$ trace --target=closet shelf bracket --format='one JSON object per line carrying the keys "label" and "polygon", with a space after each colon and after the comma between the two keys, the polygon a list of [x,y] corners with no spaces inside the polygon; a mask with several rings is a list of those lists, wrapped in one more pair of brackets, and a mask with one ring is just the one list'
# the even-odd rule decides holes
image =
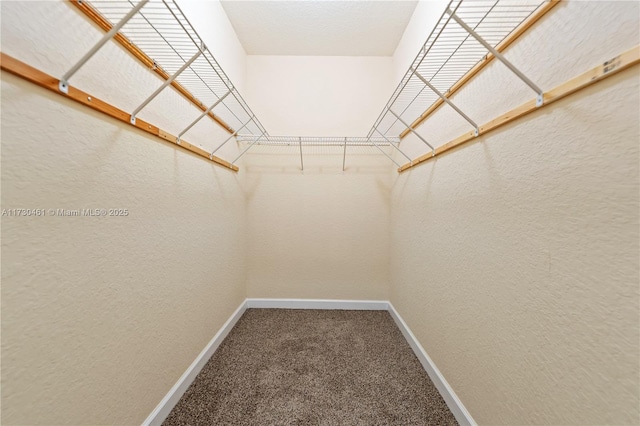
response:
{"label": "closet shelf bracket", "polygon": [[253,116],[239,128],[236,130],[226,139],[211,152],[211,157],[213,157],[215,153],[234,137],[238,135],[239,131],[246,127],[254,118],[254,116]]}
{"label": "closet shelf bracket", "polygon": [[447,12],[456,23],[472,36],[499,60],[524,82],[537,93],[536,106],[542,106],[544,100],[543,91],[531,80],[500,53],[475,31],[470,27],[450,9],[447,9]]}
{"label": "closet shelf bracket", "polygon": [[206,116],[229,95],[232,91],[226,93],[210,106],[206,111],[202,112],[200,116],[179,133],[176,139],[176,144],[180,144],[181,137],[204,117]]}
{"label": "closet shelf bracket", "polygon": [[[474,127],[475,131],[475,136],[478,136],[479,132],[479,126],[461,110],[448,98],[443,94],[426,79],[416,70],[413,68],[411,68],[411,72],[416,76],[427,86],[441,99],[451,107],[468,122]],[[408,126],[409,129],[412,126]]]}
{"label": "closet shelf bracket", "polygon": [[146,106],[156,97],[168,86],[187,68],[203,53],[206,49],[202,43],[199,50],[186,62],[168,79],[153,93],[139,106],[131,113],[131,124],[135,124],[137,114]]}
{"label": "closet shelf bracket", "polygon": [[424,138],[417,132],[407,123],[397,114],[391,109],[389,107],[389,112],[399,121],[411,131],[415,135],[430,148],[431,148],[432,152],[435,153],[435,148]]}
{"label": "closet shelf bracket", "polygon": [[64,93],[68,94],[69,83],[68,82],[71,77],[89,60],[110,40],[114,37],[127,22],[142,9],[142,7],[150,0],[142,0],[134,7],[114,26],[106,33],[103,36],[80,60],[63,75],[59,82],[59,90]]}
{"label": "closet shelf bracket", "polygon": [[255,138],[255,140],[237,156],[231,163],[233,165],[252,147],[259,141],[262,136],[264,136],[264,133],[262,133],[262,134]]}
{"label": "closet shelf bracket", "polygon": [[375,129],[381,136],[384,140],[388,142],[390,146],[391,146],[395,149],[409,161],[411,161],[411,158],[402,151],[399,147],[394,144],[383,134],[376,129]]}

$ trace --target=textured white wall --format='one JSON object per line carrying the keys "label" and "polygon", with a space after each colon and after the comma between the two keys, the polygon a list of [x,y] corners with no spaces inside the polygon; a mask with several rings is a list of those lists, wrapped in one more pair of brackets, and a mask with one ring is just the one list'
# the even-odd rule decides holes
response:
{"label": "textured white wall", "polygon": [[390,160],[371,149],[348,150],[346,172],[342,173],[342,148],[307,149],[304,158],[304,175],[300,170],[300,159],[295,149],[280,149],[280,154],[261,154],[257,147],[257,153],[248,157],[245,163],[246,178],[248,231],[248,264],[247,293],[249,297],[348,299],[369,299],[388,300],[389,272],[389,192]]}
{"label": "textured white wall", "polygon": [[[2,424],[138,424],[143,421],[245,297],[245,200],[241,185],[242,177],[209,162],[7,74],[2,72],[2,208],[127,208],[128,217],[2,217]],[[102,34],[67,2],[2,2],[2,51],[54,75],[61,76]],[[109,43],[70,82],[125,109],[132,109],[160,85],[160,80],[113,43]],[[174,133],[199,116],[199,112],[169,88],[139,116]],[[210,147],[227,134],[209,120],[204,120],[186,136],[190,142]],[[237,147],[229,143],[227,158],[237,152]]]}
{"label": "textured white wall", "polygon": [[[505,127],[397,177],[391,197],[392,227],[391,300],[479,424],[639,424],[639,222],[639,80],[637,67]],[[637,2],[571,2],[560,4],[505,54],[546,90],[637,44],[639,7]],[[534,96],[532,92],[496,61],[454,98],[462,109],[481,123]],[[469,126],[444,107],[419,130],[439,145],[467,130]],[[421,143],[411,136],[401,146],[416,155],[425,151]]]}
{"label": "textured white wall", "polygon": [[391,57],[350,57],[260,56],[248,55],[247,60],[247,101],[268,130],[273,135],[332,136],[365,136],[368,132],[393,90],[393,62]]}
{"label": "textured white wall", "polygon": [[[389,177],[392,163],[374,148],[347,151],[347,172],[342,174],[342,148],[310,148],[304,150],[305,173],[301,175],[299,153],[294,149],[251,148],[257,155],[248,155],[244,163],[247,174],[247,213],[249,225],[248,270],[247,290],[249,297],[266,297],[384,299],[388,298],[389,202]],[[365,136],[392,91],[392,59],[388,57],[312,57],[254,56],[248,55],[247,90],[248,101],[271,134],[314,136]]]}

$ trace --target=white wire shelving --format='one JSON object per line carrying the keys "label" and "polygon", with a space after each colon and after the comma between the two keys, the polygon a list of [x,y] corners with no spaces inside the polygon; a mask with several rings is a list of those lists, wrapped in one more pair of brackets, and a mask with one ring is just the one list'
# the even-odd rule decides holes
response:
{"label": "white wire shelving", "polygon": [[131,112],[131,122],[135,125],[136,118],[152,100],[170,85],[177,83],[180,87],[188,92],[189,96],[202,111],[201,115],[186,127],[177,132],[176,143],[180,144],[180,138],[186,133],[199,121],[208,115],[213,116],[227,128],[231,135],[211,152],[211,157],[225,144],[241,131],[254,136],[268,135],[267,131],[257,118],[195,30],[180,8],[174,0],[141,0],[137,2],[126,0],[94,0],[81,2],[89,6],[110,24],[111,30],[60,79],[60,90],[65,92],[72,77],[106,42],[118,34],[125,37],[127,42],[153,60],[153,69],[158,69],[166,78],[163,84],[140,103],[138,107]]}
{"label": "white wire shelving", "polygon": [[67,91],[69,79],[109,40],[119,34],[151,60],[153,67],[162,71],[165,81],[156,91],[148,96],[131,114],[131,121],[134,125],[137,116],[166,86],[178,84],[202,111],[200,116],[177,134],[176,143],[200,120],[208,115],[220,122],[232,134],[211,152],[211,158],[225,144],[236,137],[242,152],[230,163],[235,164],[252,146],[299,146],[301,169],[303,165],[304,147],[343,147],[345,157],[349,147],[371,147],[383,154],[400,167],[392,154],[394,150],[411,163],[411,159],[399,148],[400,138],[411,131],[435,153],[435,148],[425,137],[417,133],[413,127],[419,118],[438,102],[445,103],[454,109],[478,133],[478,124],[449,98],[450,89],[490,54],[505,65],[537,94],[541,106],[542,90],[494,48],[548,0],[451,0],[441,17],[367,135],[361,138],[327,137],[271,136],[256,117],[174,0],[93,0],[89,2],[77,0],[90,6],[109,23],[110,29],[99,42],[60,79],[60,91]]}
{"label": "white wire shelving", "polygon": [[537,94],[540,106],[542,102],[542,90],[499,52],[495,48],[530,16],[548,0],[451,0],[434,28],[369,132],[368,136],[402,137],[408,132],[412,132],[434,152],[436,148],[425,137],[417,133],[413,127],[424,113],[438,102],[445,103],[454,109],[478,135],[478,124],[454,103],[449,97],[450,89],[491,53]]}
{"label": "white wire shelving", "polygon": [[250,135],[240,134],[236,137],[243,149],[241,155],[245,153],[250,149],[256,147],[271,147],[290,148],[287,152],[299,154],[301,171],[304,171],[304,156],[321,154],[330,155],[339,154],[342,158],[342,170],[345,171],[347,152],[360,154],[373,152],[384,155],[396,163],[391,155],[393,150],[398,150],[397,146],[400,142],[400,138],[396,137],[387,138],[383,137],[318,137],[296,136],[263,136],[257,137]]}
{"label": "white wire shelving", "polygon": [[388,147],[392,145],[397,145],[401,140],[397,137],[386,138],[380,137],[319,137],[297,136],[263,136],[257,139],[253,135],[239,134],[236,139],[240,142],[256,142],[256,145],[267,146],[296,146],[301,143],[305,146],[373,146]]}

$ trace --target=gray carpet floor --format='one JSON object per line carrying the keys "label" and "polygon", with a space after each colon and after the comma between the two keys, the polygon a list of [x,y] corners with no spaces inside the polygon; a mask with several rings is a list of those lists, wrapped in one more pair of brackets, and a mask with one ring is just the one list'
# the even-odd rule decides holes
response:
{"label": "gray carpet floor", "polygon": [[456,421],[388,313],[384,311],[291,310],[268,309],[248,309],[197,377],[165,421],[164,425],[381,425],[456,425]]}

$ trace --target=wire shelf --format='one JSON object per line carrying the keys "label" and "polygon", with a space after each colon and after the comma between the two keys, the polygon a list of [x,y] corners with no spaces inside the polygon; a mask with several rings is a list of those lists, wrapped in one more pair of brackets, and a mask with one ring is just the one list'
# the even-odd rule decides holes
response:
{"label": "wire shelf", "polygon": [[294,154],[299,156],[300,170],[305,171],[305,163],[304,158],[311,156],[322,156],[327,157],[340,156],[342,165],[342,172],[346,170],[346,155],[378,155],[382,154],[395,163],[392,155],[394,150],[399,150],[397,146],[400,142],[400,138],[371,137],[313,137],[291,136],[263,136],[257,137],[250,135],[238,135],[237,139],[245,154],[250,148],[254,154]]}
{"label": "wire shelf", "polygon": [[[233,130],[255,135],[268,134],[235,87],[174,0],[150,0],[123,25],[119,33],[152,59],[155,66],[170,76],[177,74],[175,81],[187,90],[202,107],[208,108],[218,102],[211,112],[222,119]],[[85,3],[89,5],[112,25],[117,25],[139,2],[124,0],[93,0]]]}
{"label": "wire shelf", "polygon": [[376,137],[369,138],[365,137],[309,137],[287,136],[265,136],[258,138],[251,135],[241,134],[237,136],[238,143],[255,143],[256,146],[298,146],[302,143],[302,146],[327,146],[342,147],[346,145],[348,147],[366,146],[375,147],[373,146],[387,147],[393,144],[397,146],[401,139],[397,137],[390,138]]}
{"label": "wire shelf", "polygon": [[[424,113],[435,104],[447,96],[453,86],[475,66],[489,54],[489,49],[461,25],[457,19],[462,21],[490,46],[495,47],[547,1],[541,0],[451,0],[448,6],[371,129],[368,136],[384,135],[388,137],[402,135]],[[472,126],[476,124],[466,117]]]}
{"label": "wire shelf", "polygon": [[502,62],[521,79],[538,93],[541,104],[543,92],[494,48],[504,40],[548,0],[450,0],[446,9],[366,137],[355,138],[280,136],[270,136],[234,86],[174,0],[93,0],[88,4],[112,27],[108,34],[78,63],[61,79],[61,91],[65,89],[68,78],[110,38],[117,32],[146,56],[165,79],[165,83],[130,114],[134,124],[136,115],[169,84],[178,85],[204,113],[178,135],[177,140],[203,117],[210,113],[233,134],[211,153],[211,157],[235,135],[242,151],[232,164],[254,146],[272,147],[298,145],[302,163],[303,147],[343,147],[346,153],[346,147],[370,147],[383,154],[400,167],[391,153],[399,153],[411,163],[411,159],[398,147],[401,137],[411,130],[435,152],[435,148],[413,129],[412,125],[439,102],[445,102],[453,108],[478,131],[478,125],[455,105],[448,97],[454,86],[461,83],[472,69],[491,54]]}

